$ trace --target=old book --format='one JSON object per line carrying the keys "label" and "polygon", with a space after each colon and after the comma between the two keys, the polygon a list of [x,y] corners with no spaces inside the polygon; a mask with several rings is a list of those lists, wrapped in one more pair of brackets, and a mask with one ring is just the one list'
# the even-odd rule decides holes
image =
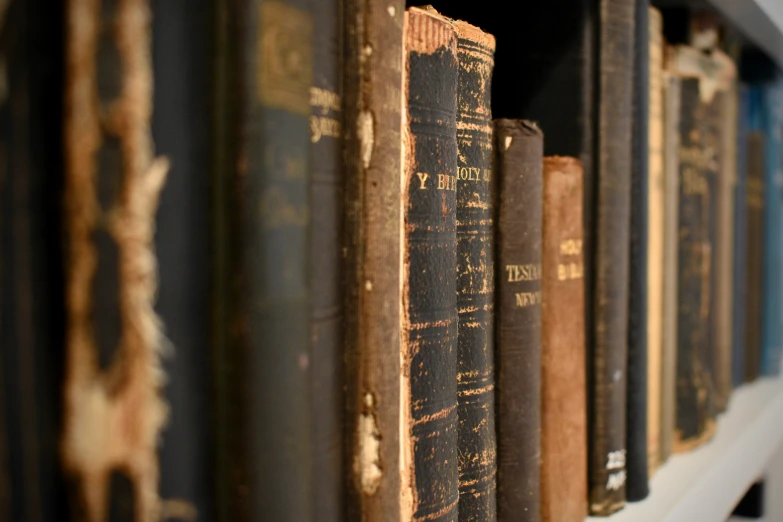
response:
{"label": "old book", "polygon": [[648,355],[647,382],[647,450],[648,472],[651,476],[660,464],[660,447],[663,339],[663,320],[665,204],[664,147],[664,90],[662,17],[657,9],[649,8],[649,113],[648,152],[649,156],[647,189],[648,193],[647,296],[647,351]]}
{"label": "old book", "polygon": [[540,519],[541,396],[541,294],[543,194],[542,179],[543,135],[535,124],[520,120],[499,119],[494,122],[497,181],[497,294],[496,325],[498,469],[498,521],[536,521]]}
{"label": "old book", "polygon": [[543,159],[543,214],[542,279],[541,410],[541,520],[548,522],[582,522],[587,515],[587,445],[584,322],[584,284],[582,206],[582,166],[577,158],[551,156]]}
{"label": "old book", "polygon": [[762,331],[762,303],[764,291],[763,283],[764,231],[765,187],[766,144],[765,135],[760,130],[753,130],[748,134],[746,203],[747,207],[747,233],[746,286],[747,286],[745,352],[745,382],[753,382],[760,374]]}
{"label": "old book", "polygon": [[458,67],[456,33],[449,21],[425,9],[411,8],[406,12],[405,63],[406,120],[403,127],[404,159],[402,281],[402,318],[401,347],[402,367],[401,458],[403,517],[411,516],[413,520],[457,520],[458,504],[457,397],[457,342],[458,329],[456,278],[457,257],[456,206],[457,143],[456,130]]}
{"label": "old book", "polygon": [[345,124],[343,128],[346,191],[345,272],[345,360],[346,414],[347,516],[348,520],[399,521],[401,516],[400,445],[401,381],[400,333],[401,311],[402,175],[401,130],[402,118],[403,24],[405,5],[401,0],[389,2],[357,0],[344,0],[343,108]]}
{"label": "old book", "polygon": [[747,192],[748,182],[748,157],[750,122],[750,99],[748,86],[740,82],[739,89],[739,96],[736,167],[736,181],[734,195],[734,247],[733,258],[734,262],[732,278],[733,282],[732,327],[732,383],[735,388],[745,382],[746,322],[746,311],[748,286],[746,282],[747,272],[748,242],[747,238],[748,226],[747,222],[748,216]]}
{"label": "old book", "polygon": [[235,520],[311,520],[313,501],[311,402],[310,384],[311,348],[309,277],[309,170],[310,136],[308,130],[313,59],[312,18],[307,0],[254,1],[220,3],[216,19],[218,35],[217,154],[217,250],[224,252],[217,276],[219,283],[218,322],[224,329],[224,338],[218,338],[217,354],[218,424],[217,445],[220,464],[217,472],[220,518]]}
{"label": "old book", "polygon": [[0,10],[0,177],[0,520],[36,521],[57,520],[67,515],[66,495],[60,461],[59,440],[63,410],[63,382],[65,328],[63,284],[62,211],[63,156],[62,137],[63,93],[62,89],[64,5],[32,0],[24,2],[6,2]]}
{"label": "old book", "polygon": [[660,449],[660,463],[665,462],[673,451],[673,440],[676,423],[676,386],[678,311],[678,249],[679,191],[681,99],[681,79],[677,76],[664,72],[664,176],[663,257],[663,291],[661,380]]}
{"label": "old book", "polygon": [[596,167],[594,220],[591,225],[595,237],[592,246],[592,299],[593,312],[587,335],[589,368],[588,373],[589,508],[591,514],[606,516],[622,508],[626,499],[626,415],[628,352],[629,257],[631,204],[633,77],[634,66],[635,0],[601,0],[598,21],[598,50],[596,106]]}
{"label": "old book", "polygon": [[343,284],[341,267],[342,261],[344,206],[344,182],[341,164],[341,40],[341,0],[311,1],[313,16],[313,81],[309,94],[311,113],[309,117],[311,146],[310,177],[310,281],[312,296],[311,315],[311,382],[312,472],[318,485],[313,490],[313,521],[338,522],[344,517],[343,470],[343,354]]}
{"label": "old book", "polygon": [[629,282],[628,287],[628,353],[626,419],[627,474],[626,495],[628,501],[643,500],[648,494],[647,387],[648,348],[647,344],[648,240],[648,177],[649,75],[649,0],[636,0],[635,5],[634,37],[632,170],[631,185]]}
{"label": "old book", "polygon": [[493,156],[490,93],[495,43],[494,37],[467,23],[459,21],[453,24],[458,36],[459,82],[456,126],[458,151],[456,191],[457,249],[458,366],[457,371],[458,414],[459,514],[460,520],[495,520],[497,516],[496,499],[497,450],[495,426],[494,309],[494,247],[491,190]]}

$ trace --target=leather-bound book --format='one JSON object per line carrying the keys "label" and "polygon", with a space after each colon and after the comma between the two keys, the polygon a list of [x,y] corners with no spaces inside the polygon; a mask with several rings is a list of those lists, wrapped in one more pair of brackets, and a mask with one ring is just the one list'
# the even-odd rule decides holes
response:
{"label": "leather-bound book", "polygon": [[551,156],[543,159],[543,207],[542,290],[541,400],[541,519],[546,522],[582,522],[587,515],[587,445],[584,322],[584,284],[582,206],[582,166],[577,158]]}
{"label": "leather-bound book", "polygon": [[312,84],[313,21],[307,0],[249,1],[220,3],[216,18],[218,49],[217,137],[216,152],[217,245],[223,256],[217,269],[219,302],[216,314],[224,337],[217,336],[218,470],[216,480],[221,520],[255,520],[306,521],[313,517],[312,435],[311,422],[311,308],[309,290],[309,222],[310,88]]}
{"label": "leather-bound book", "polygon": [[495,132],[497,209],[497,263],[496,354],[498,459],[498,520],[502,522],[534,522],[540,520],[541,410],[541,302],[543,192],[542,179],[543,135],[535,124],[520,120],[497,119],[494,125]]}
{"label": "leather-bound book", "polygon": [[746,283],[747,290],[746,299],[745,372],[745,382],[752,382],[759,376],[761,359],[762,299],[765,290],[763,286],[764,226],[765,191],[766,139],[762,131],[753,130],[748,134],[746,203],[747,207],[747,236]]}
{"label": "leather-bound book", "polygon": [[739,96],[736,167],[736,182],[734,194],[734,243],[733,256],[734,262],[732,278],[733,282],[732,325],[732,384],[736,388],[745,382],[746,322],[747,290],[748,292],[747,277],[748,241],[748,204],[747,200],[748,178],[748,158],[750,123],[750,92],[747,84],[741,83],[739,87]]}
{"label": "leather-bound book", "polygon": [[343,237],[345,246],[345,388],[346,402],[345,425],[345,464],[347,479],[347,519],[380,522],[401,520],[400,457],[401,387],[400,326],[401,318],[402,170],[401,136],[404,56],[403,49],[403,25],[405,6],[402,0],[343,0],[344,40],[343,67],[343,124],[346,229]]}
{"label": "leather-bound book", "polygon": [[587,273],[593,278],[591,298],[593,311],[587,335],[589,352],[588,385],[589,508],[591,514],[606,516],[622,508],[626,499],[626,416],[628,349],[629,259],[631,205],[632,150],[634,69],[635,0],[601,0],[599,4],[597,81],[595,125],[596,133],[594,200],[592,271]]}
{"label": "leather-bound book", "polygon": [[309,262],[312,298],[311,397],[312,419],[312,472],[318,484],[313,490],[313,521],[338,522],[344,517],[343,428],[344,401],[342,392],[343,348],[342,326],[343,302],[342,262],[344,207],[344,182],[341,164],[341,40],[341,0],[319,0],[311,2],[313,15],[313,82],[310,88],[310,130],[311,152],[310,170],[311,226]]}
{"label": "leather-bound book", "polygon": [[403,129],[404,157],[402,281],[402,367],[401,458],[403,517],[411,516],[413,520],[456,521],[458,517],[457,383],[457,342],[458,328],[456,278],[457,255],[456,212],[457,155],[456,123],[458,73],[457,36],[450,22],[437,14],[424,9],[410,8],[406,13],[405,54],[406,119]]}
{"label": "leather-bound book", "polygon": [[648,208],[649,202],[648,171],[649,95],[649,0],[637,0],[635,8],[634,60],[632,165],[630,227],[630,249],[628,323],[628,373],[626,410],[627,470],[626,495],[628,501],[637,501],[645,498],[649,491],[648,481],[647,394],[648,349],[647,342],[648,318],[647,314],[648,270]]}
{"label": "leather-bound book", "polygon": [[649,8],[649,107],[648,152],[649,156],[647,189],[648,193],[647,296],[647,349],[648,357],[647,380],[647,450],[648,472],[651,476],[660,464],[660,444],[663,342],[664,248],[665,184],[664,175],[664,93],[662,16],[657,9]]}
{"label": "leather-bound book", "polygon": [[681,79],[667,71],[664,75],[664,171],[663,274],[663,293],[661,378],[660,463],[665,462],[673,451],[673,441],[676,423],[676,386],[678,311],[678,258],[680,162]]}
{"label": "leather-bound book", "polygon": [[64,4],[34,0],[4,3],[0,16],[0,65],[2,84],[0,99],[0,521],[37,521],[60,520],[68,515],[59,449],[59,440],[62,421],[65,326],[63,284],[62,148]]}
{"label": "leather-bound book", "polygon": [[491,521],[496,519],[496,458],[494,336],[494,246],[491,190],[493,157],[490,92],[495,42],[494,37],[467,23],[459,21],[454,24],[458,39],[459,76],[457,118],[457,138],[458,152],[456,192],[457,198],[457,304],[459,321],[457,382],[458,406],[459,518],[466,521]]}

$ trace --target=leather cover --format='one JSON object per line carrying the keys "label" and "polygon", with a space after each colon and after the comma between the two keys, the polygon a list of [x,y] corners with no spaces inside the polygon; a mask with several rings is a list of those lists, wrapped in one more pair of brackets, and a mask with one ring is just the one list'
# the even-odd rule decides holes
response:
{"label": "leather cover", "polygon": [[59,436],[63,411],[62,381],[65,349],[62,232],[62,127],[63,101],[62,80],[64,29],[62,4],[34,0],[8,2],[3,7],[0,43],[3,89],[0,98],[0,520],[46,522],[67,516],[66,496],[59,458]]}
{"label": "leather cover", "polygon": [[748,171],[748,144],[750,128],[750,105],[749,90],[747,84],[741,83],[739,87],[739,95],[736,172],[736,182],[734,196],[734,262],[732,278],[733,282],[733,293],[732,314],[733,318],[732,337],[732,384],[736,387],[745,382],[746,322],[746,313],[748,284],[746,284],[748,247],[748,205],[747,201]]}
{"label": "leather cover", "polygon": [[459,519],[466,521],[492,521],[497,519],[496,495],[497,453],[495,423],[494,312],[494,255],[491,189],[493,158],[490,94],[495,38],[462,21],[454,23],[458,38],[459,78],[457,116],[457,138],[458,152],[456,192],[457,200],[457,306],[459,319],[457,385],[458,399]]}
{"label": "leather cover", "polygon": [[226,140],[219,145],[225,161],[216,175],[228,179],[220,218],[225,227],[219,231],[227,243],[226,268],[227,343],[220,350],[218,395],[221,412],[218,448],[221,465],[216,483],[220,493],[221,518],[238,521],[255,520],[305,521],[313,518],[310,383],[311,353],[309,279],[309,145],[308,118],[311,113],[309,90],[312,84],[312,18],[307,0],[254,1],[226,4],[227,12],[217,19],[225,24],[219,34],[224,60],[228,60],[218,101]]}
{"label": "leather cover", "polygon": [[536,125],[527,121],[500,119],[494,121],[497,182],[497,270],[496,351],[498,458],[498,522],[532,522],[540,520],[541,406],[541,290],[543,181],[542,176],[543,135]]}
{"label": "leather cover", "polygon": [[313,521],[340,522],[344,515],[343,483],[343,399],[342,346],[343,283],[341,269],[343,240],[344,198],[344,182],[341,164],[341,99],[340,94],[341,72],[340,0],[312,1],[314,60],[313,83],[310,89],[310,132],[311,150],[310,173],[311,223],[310,248],[310,279],[312,295],[311,399],[312,417],[312,472],[318,483],[313,492]]}
{"label": "leather cover", "polygon": [[587,440],[585,367],[584,288],[582,205],[582,166],[577,158],[552,156],[544,158],[543,173],[543,216],[542,289],[541,406],[542,410],[541,447],[541,519],[546,522],[582,522],[587,515]]}
{"label": "leather cover", "polygon": [[647,337],[648,323],[647,319],[648,265],[648,186],[649,82],[649,0],[637,0],[635,10],[633,109],[633,120],[631,197],[629,298],[628,353],[628,391],[626,408],[627,470],[626,497],[630,501],[642,500],[648,495],[647,420],[647,376],[648,356]]}
{"label": "leather cover", "polygon": [[456,135],[457,89],[459,72],[456,34],[450,22],[423,9],[412,8],[407,11],[405,32],[407,115],[403,135],[405,151],[404,191],[402,200],[404,219],[402,301],[403,412],[401,416],[403,495],[410,493],[413,520],[456,521],[458,517],[457,380],[457,341],[458,329],[456,275],[457,260],[456,203],[457,144]]}
{"label": "leather cover", "polygon": [[401,517],[400,433],[401,391],[400,326],[401,322],[402,162],[401,149],[404,1],[343,0],[344,46],[343,58],[344,162],[346,188],[345,277],[345,353],[346,421],[345,426],[348,505],[346,520],[366,520],[376,522],[399,522]]}
{"label": "leather cover", "polygon": [[592,288],[593,321],[588,332],[589,360],[588,402],[589,458],[589,505],[591,514],[606,516],[622,508],[626,498],[626,414],[628,351],[629,255],[630,236],[632,157],[632,126],[635,16],[635,0],[601,0],[599,10],[596,125],[596,168],[593,257]]}
{"label": "leather cover", "polygon": [[765,181],[764,177],[766,156],[766,143],[764,133],[754,129],[748,135],[748,164],[746,197],[747,211],[747,243],[746,282],[747,290],[745,352],[745,382],[753,382],[760,375],[761,349],[762,338],[761,334],[762,322],[763,277],[764,235]]}
{"label": "leather cover", "polygon": [[649,156],[647,189],[648,193],[647,295],[647,350],[648,356],[647,379],[647,458],[649,475],[653,474],[660,462],[661,396],[663,333],[664,245],[665,186],[664,177],[664,153],[663,50],[662,17],[657,9],[649,8],[649,121],[648,152]]}
{"label": "leather cover", "polygon": [[676,423],[676,382],[678,303],[678,275],[679,187],[681,99],[681,79],[677,76],[666,73],[664,77],[664,142],[664,205],[663,318],[661,397],[660,447],[660,463],[665,462],[673,451],[673,440]]}

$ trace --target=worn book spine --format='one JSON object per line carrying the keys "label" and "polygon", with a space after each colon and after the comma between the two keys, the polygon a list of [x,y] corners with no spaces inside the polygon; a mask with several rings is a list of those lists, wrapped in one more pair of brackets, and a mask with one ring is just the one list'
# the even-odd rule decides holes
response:
{"label": "worn book spine", "polygon": [[632,128],[635,15],[635,2],[631,0],[601,0],[599,10],[596,126],[596,170],[594,219],[592,225],[595,236],[593,244],[592,289],[593,320],[588,333],[589,357],[588,380],[589,486],[590,514],[606,516],[622,508],[626,499],[626,414],[628,355],[629,252],[630,238],[632,155]]}
{"label": "worn book spine", "polygon": [[648,201],[647,290],[647,351],[648,355],[647,382],[647,450],[648,474],[652,475],[660,464],[660,445],[663,341],[664,249],[665,184],[664,173],[664,152],[663,49],[662,18],[658,9],[649,8],[649,62],[648,157]]}
{"label": "worn book spine", "polygon": [[310,280],[312,296],[311,315],[311,383],[312,473],[318,485],[313,490],[313,521],[338,522],[344,517],[342,416],[344,408],[342,389],[343,354],[342,349],[343,288],[342,271],[344,179],[341,164],[341,40],[341,0],[311,1],[313,17],[313,81],[309,94],[311,112],[309,119],[311,148],[310,175]]}
{"label": "worn book spine", "polygon": [[402,172],[401,133],[403,105],[403,26],[405,5],[402,0],[385,1],[343,0],[344,38],[343,69],[343,134],[346,201],[345,260],[345,393],[346,399],[345,444],[345,465],[347,477],[347,519],[396,522],[401,519],[400,431],[401,395],[400,323],[401,317]]}
{"label": "worn book spine", "polygon": [[628,354],[626,418],[627,475],[626,496],[628,501],[643,500],[649,493],[648,481],[647,436],[647,390],[648,352],[647,340],[648,244],[649,215],[648,210],[648,177],[649,73],[649,0],[635,0],[634,41],[632,170],[631,185],[629,282],[628,287]]}
{"label": "worn book spine", "polygon": [[541,520],[548,522],[582,522],[587,515],[587,445],[585,363],[583,231],[582,218],[582,166],[577,158],[551,156],[543,159],[542,291],[541,400]]}
{"label": "worn book spine", "polygon": [[745,382],[752,382],[759,376],[761,359],[762,300],[764,291],[763,284],[764,228],[765,184],[766,140],[763,132],[753,129],[748,135],[748,165],[746,194],[747,216],[747,251],[746,274],[747,295],[746,308],[745,363]]}
{"label": "worn book spine", "polygon": [[681,80],[677,75],[664,74],[664,175],[663,257],[663,292],[661,377],[660,450],[660,463],[665,462],[672,453],[676,419],[676,384],[678,309],[678,243],[679,197],[680,179],[679,170],[680,160]]}
{"label": "worn book spine", "polygon": [[62,226],[63,150],[62,144],[64,9],[62,4],[34,0],[6,2],[0,10],[0,176],[0,521],[36,521],[61,520],[68,512],[58,444],[63,410],[64,318]]}
{"label": "worn book spine", "polygon": [[683,78],[681,82],[681,107],[679,161],[679,178],[680,184],[678,218],[678,332],[676,375],[676,428],[674,440],[674,451],[683,451],[704,441],[712,432],[709,403],[712,390],[710,370],[711,364],[708,348],[710,296],[711,248],[709,232],[711,173],[713,158],[709,157],[715,150],[714,136],[709,133],[710,106],[701,100],[700,78]]}
{"label": "worn book spine", "polygon": [[502,522],[540,521],[541,407],[541,320],[542,226],[543,183],[542,179],[543,135],[536,125],[527,121],[499,119],[494,123],[497,179],[497,268],[496,351],[498,459],[498,520]]}
{"label": "worn book spine", "polygon": [[497,518],[496,496],[497,452],[495,424],[494,312],[494,246],[491,189],[493,160],[492,123],[490,103],[491,81],[495,43],[494,37],[462,21],[454,23],[458,38],[459,78],[457,116],[457,139],[458,151],[456,191],[457,249],[458,366],[457,373],[458,413],[459,519],[466,521],[491,521]]}
{"label": "worn book spine", "polygon": [[734,193],[734,224],[733,271],[732,276],[733,282],[732,325],[732,383],[735,388],[745,382],[746,315],[747,295],[748,288],[746,266],[748,255],[747,223],[748,215],[748,206],[746,197],[748,182],[748,146],[750,118],[749,88],[743,82],[739,86],[739,95],[736,167],[736,181]]}
{"label": "worn book spine", "polygon": [[413,520],[457,521],[458,516],[457,385],[457,343],[458,327],[456,283],[457,251],[456,216],[457,145],[456,130],[458,67],[456,34],[450,22],[424,9],[412,8],[406,12],[405,65],[406,120],[403,130],[404,156],[404,191],[402,201],[404,219],[402,261],[402,337],[401,341],[402,373],[401,451],[402,495]]}
{"label": "worn book spine", "polygon": [[140,520],[157,518],[163,506],[158,492],[160,469],[156,447],[170,409],[162,396],[163,376],[160,360],[165,343],[162,322],[153,307],[158,286],[157,261],[154,240],[156,212],[168,169],[168,159],[156,156],[151,131],[153,76],[151,53],[150,4],[145,0],[129,0],[113,6],[82,0],[73,0],[67,4],[64,143],[65,187],[64,201],[67,260],[65,304],[67,309],[66,362],[63,390],[65,407],[61,443],[63,465],[70,479],[70,496],[73,518],[89,520]]}
{"label": "worn book spine", "polygon": [[308,129],[312,80],[313,23],[307,0],[229,3],[225,17],[218,17],[223,55],[228,62],[219,79],[224,83],[216,108],[224,118],[224,140],[217,146],[225,160],[215,175],[226,183],[225,199],[219,209],[224,228],[218,232],[226,249],[224,282],[227,330],[226,342],[219,346],[218,383],[219,430],[217,443],[221,464],[217,481],[221,520],[258,520],[305,521],[313,519],[312,437],[310,400],[311,336],[309,281],[309,169],[310,137]]}

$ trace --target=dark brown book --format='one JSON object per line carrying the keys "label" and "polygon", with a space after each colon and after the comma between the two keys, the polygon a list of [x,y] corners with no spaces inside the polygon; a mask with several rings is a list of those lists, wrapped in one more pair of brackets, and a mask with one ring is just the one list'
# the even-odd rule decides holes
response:
{"label": "dark brown book", "polygon": [[496,182],[497,186],[496,353],[498,460],[498,520],[502,522],[534,522],[540,520],[541,408],[541,330],[542,212],[543,198],[542,175],[543,135],[536,125],[527,121],[495,119]]}
{"label": "dark brown book", "polygon": [[310,405],[312,409],[312,472],[317,481],[317,487],[313,488],[313,521],[338,522],[344,517],[343,428],[343,339],[342,335],[343,299],[342,261],[344,206],[344,182],[341,164],[341,40],[341,0],[311,0],[313,16],[313,83],[310,89],[310,193],[311,203],[310,222],[312,231],[310,235],[310,281],[312,297],[311,320],[312,331]]}
{"label": "dark brown book", "polygon": [[458,392],[459,520],[495,520],[497,516],[496,497],[496,460],[494,347],[494,247],[491,190],[493,156],[490,92],[495,42],[494,37],[469,24],[459,21],[454,24],[458,39],[459,77],[457,119],[458,160],[457,165],[457,303],[459,320],[457,388]]}
{"label": "dark brown book", "polygon": [[400,0],[387,1],[344,0],[343,108],[344,162],[346,188],[345,275],[345,346],[346,426],[347,516],[348,520],[399,521],[401,516],[400,436],[401,368],[400,347],[401,297],[402,159],[401,146],[404,2]]}
{"label": "dark brown book", "polygon": [[456,206],[457,143],[456,130],[458,67],[456,34],[450,22],[435,13],[412,7],[406,14],[405,55],[407,117],[403,127],[404,159],[402,281],[402,367],[401,458],[403,519],[408,508],[413,520],[454,521],[458,519],[457,381],[457,342],[458,328],[456,278],[457,257]]}
{"label": "dark brown book", "polygon": [[746,191],[747,213],[747,254],[746,285],[747,289],[746,300],[745,371],[745,382],[752,382],[759,376],[761,363],[762,301],[763,292],[764,220],[765,167],[766,147],[765,135],[760,131],[751,131],[748,136],[747,163],[747,187]]}
{"label": "dark brown book", "polygon": [[622,508],[626,499],[626,414],[628,355],[629,260],[631,203],[632,149],[631,145],[633,96],[635,0],[601,0],[598,21],[597,83],[595,172],[592,259],[591,267],[593,320],[587,334],[589,368],[588,373],[589,508],[591,514],[606,516]]}
{"label": "dark brown book", "polygon": [[584,285],[582,202],[583,173],[581,164],[577,158],[551,156],[543,159],[543,220],[542,285],[541,406],[542,410],[541,447],[541,519],[546,522],[582,522],[587,515],[587,440],[585,366]]}

